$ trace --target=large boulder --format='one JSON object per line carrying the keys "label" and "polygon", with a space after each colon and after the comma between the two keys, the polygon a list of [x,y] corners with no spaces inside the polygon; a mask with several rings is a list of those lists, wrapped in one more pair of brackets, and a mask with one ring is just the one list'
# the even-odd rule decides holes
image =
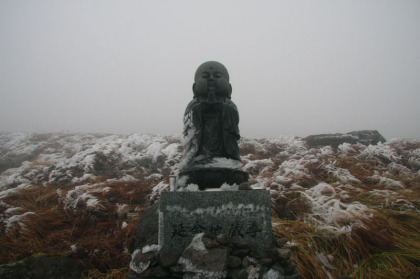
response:
{"label": "large boulder", "polygon": [[134,250],[139,249],[146,246],[157,245],[158,243],[158,236],[159,206],[159,202],[157,202],[151,206],[142,214],[136,233],[136,238]]}
{"label": "large boulder", "polygon": [[344,134],[339,133],[333,134],[327,134],[311,135],[305,138],[304,139],[309,147],[325,146],[329,145],[333,147],[338,147],[338,145],[345,143],[355,144],[359,143],[365,145],[372,145],[376,144],[380,142],[386,142],[385,138],[376,130],[363,130],[361,131],[355,131]]}

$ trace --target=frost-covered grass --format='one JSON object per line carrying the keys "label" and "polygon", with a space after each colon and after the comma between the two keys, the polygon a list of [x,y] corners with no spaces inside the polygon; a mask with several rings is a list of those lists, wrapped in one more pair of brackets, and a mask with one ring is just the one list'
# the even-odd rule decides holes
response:
{"label": "frost-covered grass", "polygon": [[[274,231],[276,236],[288,238],[300,271],[305,278],[338,278],[345,273],[356,278],[408,278],[419,273],[420,258],[420,142],[408,140],[394,140],[376,145],[344,144],[337,147],[310,148],[299,138],[289,136],[269,139],[256,139],[244,138],[240,140],[242,168],[250,174],[251,188],[271,190]],[[182,152],[181,136],[72,134],[0,134],[0,264],[25,258],[37,253],[69,253],[85,262],[85,278],[123,278],[128,271],[136,227],[141,214],[149,202],[157,200],[161,192],[169,189],[168,175],[177,174]]]}

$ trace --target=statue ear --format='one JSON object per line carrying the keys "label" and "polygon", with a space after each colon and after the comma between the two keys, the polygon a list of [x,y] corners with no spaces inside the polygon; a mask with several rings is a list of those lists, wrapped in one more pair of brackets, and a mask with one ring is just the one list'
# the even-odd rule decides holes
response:
{"label": "statue ear", "polygon": [[230,83],[229,85],[228,98],[231,99],[232,90],[232,86]]}
{"label": "statue ear", "polygon": [[196,97],[196,92],[195,87],[196,89],[196,83],[193,83],[192,88],[194,97]]}

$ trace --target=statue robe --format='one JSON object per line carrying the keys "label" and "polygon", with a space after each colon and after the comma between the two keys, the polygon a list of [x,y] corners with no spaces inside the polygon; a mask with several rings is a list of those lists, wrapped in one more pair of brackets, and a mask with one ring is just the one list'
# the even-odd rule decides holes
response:
{"label": "statue robe", "polygon": [[238,160],[240,160],[239,149],[237,142],[240,137],[238,125],[239,121],[239,114],[236,106],[229,98],[222,102],[213,103],[201,102],[194,98],[187,106],[184,116],[184,135],[186,139],[185,150],[186,154],[190,153],[191,160],[201,155],[208,157],[223,157]]}

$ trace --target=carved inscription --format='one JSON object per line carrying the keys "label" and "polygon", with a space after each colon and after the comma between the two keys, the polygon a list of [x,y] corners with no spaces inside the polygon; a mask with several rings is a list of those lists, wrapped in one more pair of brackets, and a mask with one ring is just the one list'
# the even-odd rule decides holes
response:
{"label": "carved inscription", "polygon": [[200,233],[210,233],[216,236],[222,234],[227,234],[236,239],[243,239],[260,247],[268,247],[271,243],[271,220],[270,193],[267,191],[255,191],[231,192],[164,192],[161,197],[159,221],[159,244],[162,248],[161,252],[174,251],[181,253],[190,243],[193,237]]}

